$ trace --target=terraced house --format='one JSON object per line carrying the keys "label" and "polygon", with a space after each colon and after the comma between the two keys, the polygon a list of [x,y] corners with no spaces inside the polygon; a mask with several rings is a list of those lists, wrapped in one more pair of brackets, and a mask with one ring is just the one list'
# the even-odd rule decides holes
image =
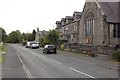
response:
{"label": "terraced house", "polygon": [[61,32],[60,36],[61,40],[67,40],[69,44],[70,43],[77,43],[78,42],[79,30],[79,23],[81,16],[81,12],[77,12],[75,11],[73,15],[74,16],[66,16],[66,17],[61,19],[61,21],[57,21],[56,24],[57,27],[56,28],[57,31]]}
{"label": "terraced house", "polygon": [[[120,5],[118,1],[117,0],[113,2],[100,2],[100,0],[94,0],[94,2],[89,0],[86,0],[82,13],[77,13],[75,12],[73,16],[73,21],[71,17],[70,23],[67,18],[67,17],[62,19],[61,21],[56,22],[57,26],[57,28],[56,29],[61,32],[62,32],[61,37],[62,35],[62,39],[68,39],[70,44],[72,41],[76,41],[77,45],[75,46],[79,46],[79,50],[80,49],[86,50],[93,49],[98,53],[102,53],[107,55],[111,55],[115,49],[116,50],[119,49],[120,41],[120,7],[119,7]],[[76,19],[75,16],[78,16]],[[75,27],[76,25],[77,27],[77,28]],[[75,30],[76,32],[76,33],[74,32]],[[66,38],[68,37],[69,39]],[[77,35],[74,35],[75,34]]]}

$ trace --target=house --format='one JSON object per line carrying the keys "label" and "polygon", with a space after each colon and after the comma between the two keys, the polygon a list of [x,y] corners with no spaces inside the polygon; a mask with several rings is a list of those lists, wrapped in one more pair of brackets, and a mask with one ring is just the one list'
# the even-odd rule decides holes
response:
{"label": "house", "polygon": [[118,14],[120,10],[117,9],[119,9],[118,6],[118,2],[97,2],[99,1],[91,2],[87,2],[86,0],[82,14],[81,21],[80,19],[79,34],[79,44],[89,46],[97,46],[98,50],[100,53],[104,53],[105,50],[102,50],[106,47],[104,46],[112,46],[113,49],[114,47],[115,49],[116,45],[120,45],[119,43],[120,39],[120,20],[117,18],[120,18],[120,16]]}
{"label": "house", "polygon": [[61,19],[61,21],[56,21],[56,30],[60,32],[61,32],[60,37],[61,40],[66,40],[70,43],[73,43],[76,42],[74,43],[78,42],[78,38],[79,28],[79,23],[81,16],[81,12],[77,12],[75,11],[73,15],[74,16],[66,16],[66,17]]}
{"label": "house", "polygon": [[36,37],[35,36],[35,41],[39,42],[39,38],[46,35],[48,32],[49,31],[42,30],[44,31],[39,31],[39,28],[37,28]]}

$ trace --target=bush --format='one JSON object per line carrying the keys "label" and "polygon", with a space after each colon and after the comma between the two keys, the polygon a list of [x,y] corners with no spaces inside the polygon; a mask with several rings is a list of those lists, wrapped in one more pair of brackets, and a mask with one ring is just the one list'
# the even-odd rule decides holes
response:
{"label": "bush", "polygon": [[79,53],[79,49],[73,49],[74,54],[75,53]]}
{"label": "bush", "polygon": [[64,50],[64,45],[62,43],[61,48],[61,50]]}
{"label": "bush", "polygon": [[65,51],[71,51],[69,49],[65,49]]}
{"label": "bush", "polygon": [[112,55],[112,59],[119,61],[120,61],[120,52],[119,51],[115,51]]}
{"label": "bush", "polygon": [[26,44],[26,42],[23,42],[22,45],[25,46]]}

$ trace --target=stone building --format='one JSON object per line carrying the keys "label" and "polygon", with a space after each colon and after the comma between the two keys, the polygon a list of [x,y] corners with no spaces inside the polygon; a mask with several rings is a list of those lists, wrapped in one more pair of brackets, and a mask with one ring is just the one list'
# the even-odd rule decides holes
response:
{"label": "stone building", "polygon": [[57,21],[56,24],[56,30],[62,33],[60,35],[61,40],[66,40],[70,43],[74,43],[78,42],[79,27],[79,23],[81,16],[81,12],[74,12],[73,16],[66,16],[66,17],[61,19],[61,21]]}
{"label": "stone building", "polygon": [[[118,14],[120,10],[117,9],[119,9],[118,6],[118,2],[100,2],[94,1],[96,2],[86,2],[84,6],[83,13],[82,11],[82,16],[80,21],[79,32],[79,42],[81,45],[92,46],[111,46],[115,47],[116,45],[120,45],[119,43],[120,39],[120,22],[118,18],[120,17]],[[99,51],[104,51],[100,49]]]}
{"label": "stone building", "polygon": [[42,30],[44,31],[39,31],[39,28],[37,28],[36,37],[35,36],[35,41],[39,42],[39,38],[46,35],[48,31]]}
{"label": "stone building", "polygon": [[80,12],[74,12],[73,16],[72,17],[68,16],[66,18],[62,18],[61,21],[57,21],[56,24],[57,27],[56,30],[59,30],[57,31],[61,32],[61,39],[64,40],[68,40],[70,44],[71,43],[74,42],[77,44],[71,46],[69,43],[67,46],[70,46],[66,48],[72,49],[74,47],[85,50],[92,50],[97,52],[95,53],[103,53],[111,56],[114,50],[119,49],[120,43],[120,7],[119,2],[101,2],[97,2],[100,0],[95,0],[90,2],[90,0],[86,0],[82,13]]}

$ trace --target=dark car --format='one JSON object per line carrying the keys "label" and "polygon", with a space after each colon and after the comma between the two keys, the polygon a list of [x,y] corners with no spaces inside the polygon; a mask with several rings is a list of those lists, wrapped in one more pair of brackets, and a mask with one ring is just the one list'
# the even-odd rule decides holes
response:
{"label": "dark car", "polygon": [[56,47],[53,45],[46,45],[43,50],[43,53],[47,53],[45,54],[51,53],[55,53],[56,55]]}

